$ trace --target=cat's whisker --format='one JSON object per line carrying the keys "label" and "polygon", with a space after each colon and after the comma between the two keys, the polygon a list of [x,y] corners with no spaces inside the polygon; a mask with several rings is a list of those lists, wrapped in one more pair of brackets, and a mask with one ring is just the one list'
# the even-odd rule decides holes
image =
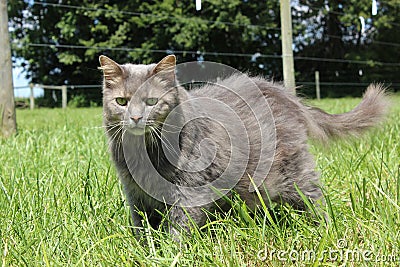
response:
{"label": "cat's whisker", "polygon": [[115,128],[120,127],[122,128],[124,126],[123,123],[120,122],[115,124],[111,124],[107,126],[105,126],[105,128],[107,133],[114,130]]}
{"label": "cat's whisker", "polygon": [[111,133],[112,132],[117,128],[117,130],[113,133],[111,134],[110,138],[113,139],[113,137],[114,137],[121,131],[123,127],[116,128],[119,126],[115,126],[107,130],[107,133]]}
{"label": "cat's whisker", "polygon": [[86,128],[95,128],[99,129],[102,128],[106,128],[118,125],[122,124],[120,123],[122,122],[118,121],[113,123],[107,122],[107,124],[106,125],[102,125],[89,127],[83,127]]}
{"label": "cat's whisker", "polygon": [[[159,129],[160,129],[160,132],[173,133],[179,133],[182,129],[183,128],[175,125],[174,125],[163,122],[156,122],[152,124],[154,125],[148,125]],[[168,130],[165,128],[175,128],[176,130],[177,131],[173,131],[173,129],[168,129]]]}
{"label": "cat's whisker", "polygon": [[108,126],[94,126],[90,127],[83,127],[83,129],[103,129],[107,127]]}
{"label": "cat's whisker", "polygon": [[[170,124],[163,123],[162,125],[161,123],[162,129],[163,131],[177,133],[181,131],[183,127],[172,125],[168,125]],[[177,131],[172,131],[175,130]]]}
{"label": "cat's whisker", "polygon": [[179,128],[177,129],[182,128],[180,126],[173,124],[168,123],[164,121],[165,122],[163,122],[159,124],[164,125],[174,128]]}
{"label": "cat's whisker", "polygon": [[166,133],[179,133],[180,131],[181,130],[177,131],[171,131],[167,130],[164,128],[161,129],[163,130],[159,130]]}
{"label": "cat's whisker", "polygon": [[113,129],[111,129],[107,131],[108,134],[112,134],[111,135],[110,137],[111,137],[119,131],[120,131],[120,128],[115,129],[117,130]]}
{"label": "cat's whisker", "polygon": [[121,134],[119,140],[119,149],[121,149],[123,141],[123,137],[126,133],[127,132],[126,128],[121,128]]}
{"label": "cat's whisker", "polygon": [[[153,126],[149,126],[150,130],[150,141],[152,144],[151,148],[152,148],[153,152],[154,150],[157,146],[158,145],[157,142],[157,138],[155,134],[155,127]],[[161,150],[157,149],[157,160],[159,166],[160,163],[160,151]]]}
{"label": "cat's whisker", "polygon": [[154,134],[155,133],[156,133],[161,142],[162,142],[167,149],[167,150],[173,154],[174,154],[179,157],[180,155],[174,148],[173,146],[167,138],[163,138],[162,135],[162,134],[159,129],[155,128]]}
{"label": "cat's whisker", "polygon": [[[123,137],[126,131],[125,127],[122,127],[117,130],[117,134],[115,138],[119,138],[116,140],[116,144],[117,148],[116,146],[117,151],[121,151],[123,143]],[[119,157],[121,153],[118,153],[117,156]]]}
{"label": "cat's whisker", "polygon": [[116,137],[118,134],[118,130],[114,132],[109,136],[109,143],[110,143],[114,142]]}
{"label": "cat's whisker", "polygon": [[[111,144],[113,141],[116,145],[116,149],[119,151],[121,148],[122,143],[122,139],[124,127],[120,127],[110,136],[109,140],[111,141],[109,143]],[[113,129],[117,128],[115,127],[111,128]],[[120,124],[123,125],[123,124],[124,123]]]}
{"label": "cat's whisker", "polygon": [[84,128],[88,129],[105,129],[106,131],[107,132],[116,127],[121,126],[121,122],[117,122],[119,123],[104,125],[99,126],[87,127]]}
{"label": "cat's whisker", "polygon": [[163,143],[164,143],[166,147],[168,150],[173,149],[169,147],[168,144],[166,144],[164,140],[163,139],[163,138],[159,129],[155,127],[153,127],[153,131],[152,131],[155,135],[155,137]]}

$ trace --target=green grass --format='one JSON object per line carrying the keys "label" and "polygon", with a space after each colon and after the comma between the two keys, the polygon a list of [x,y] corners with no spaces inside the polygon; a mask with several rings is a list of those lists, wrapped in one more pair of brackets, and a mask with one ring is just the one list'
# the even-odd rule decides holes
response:
{"label": "green grass", "polygon": [[[101,125],[101,109],[57,109],[21,110],[17,112],[19,135],[6,140],[0,139],[0,237],[0,266],[246,266],[339,266],[373,266],[390,264],[397,267],[400,262],[400,95],[393,96],[394,106],[386,124],[359,139],[332,143],[328,149],[317,144],[312,146],[324,185],[330,223],[313,224],[308,217],[294,211],[289,207],[279,207],[273,212],[258,212],[255,217],[247,212],[241,200],[235,200],[230,213],[218,215],[217,219],[184,239],[182,245],[175,243],[171,237],[160,231],[148,229],[147,246],[132,237],[128,210],[114,169],[109,159],[105,137]],[[328,99],[312,103],[334,113],[350,110],[360,99]],[[378,258],[392,262],[375,262]]]}

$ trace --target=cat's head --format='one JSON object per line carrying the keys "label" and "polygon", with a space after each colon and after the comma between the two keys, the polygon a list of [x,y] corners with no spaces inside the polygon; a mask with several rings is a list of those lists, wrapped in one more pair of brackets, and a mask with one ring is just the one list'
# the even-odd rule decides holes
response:
{"label": "cat's head", "polygon": [[144,65],[125,64],[121,65],[106,56],[100,56],[99,60],[101,65],[100,69],[103,70],[103,106],[105,125],[118,128],[123,127],[129,133],[133,135],[143,135],[163,123],[168,114],[175,106],[179,104],[178,90],[175,86],[175,72],[176,60],[174,55],[169,55],[162,59],[158,64]]}

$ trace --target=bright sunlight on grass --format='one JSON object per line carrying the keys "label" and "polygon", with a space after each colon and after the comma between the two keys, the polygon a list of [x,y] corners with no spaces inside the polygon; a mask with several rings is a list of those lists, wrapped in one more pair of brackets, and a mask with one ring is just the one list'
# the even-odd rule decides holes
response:
{"label": "bright sunlight on grass", "polygon": [[[309,218],[285,206],[269,211],[263,210],[251,215],[239,199],[233,201],[233,209],[227,214],[222,214],[198,231],[187,237],[181,245],[174,242],[171,237],[160,231],[148,229],[147,244],[138,243],[132,235],[129,219],[129,210],[126,206],[116,173],[110,161],[105,137],[101,127],[102,113],[101,108],[83,109],[57,109],[19,110],[17,114],[19,135],[6,140],[0,139],[1,154],[0,179],[0,253],[2,266],[267,266],[341,265],[366,266],[388,265],[399,266],[400,259],[400,95],[392,97],[394,105],[387,123],[362,138],[332,143],[328,148],[314,143],[312,147],[324,185],[330,223],[314,224]],[[333,113],[348,111],[358,103],[360,99],[328,99],[311,103]]]}

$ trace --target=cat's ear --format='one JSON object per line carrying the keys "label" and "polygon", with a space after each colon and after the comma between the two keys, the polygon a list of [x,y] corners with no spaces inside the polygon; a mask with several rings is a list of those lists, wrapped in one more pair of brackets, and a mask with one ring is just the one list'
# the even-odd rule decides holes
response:
{"label": "cat's ear", "polygon": [[103,70],[104,79],[108,82],[116,82],[122,79],[123,74],[123,70],[120,65],[111,59],[103,55],[99,56],[99,60],[101,67],[98,68],[102,70]]}
{"label": "cat's ear", "polygon": [[158,74],[159,74],[169,79],[175,79],[175,75],[176,57],[173,55],[169,55],[165,57],[154,67],[153,71],[153,75]]}

